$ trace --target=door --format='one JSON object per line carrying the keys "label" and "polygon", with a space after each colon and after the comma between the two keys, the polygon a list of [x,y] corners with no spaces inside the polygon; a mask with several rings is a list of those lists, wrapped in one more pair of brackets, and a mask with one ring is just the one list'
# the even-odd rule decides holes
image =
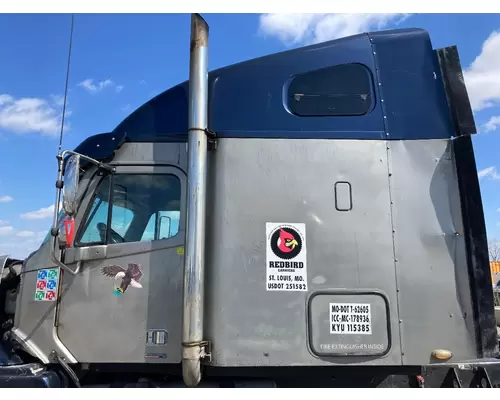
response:
{"label": "door", "polygon": [[73,270],[80,261],[82,271],[74,277],[67,273],[63,275],[62,298],[59,306],[57,322],[59,338],[79,362],[132,363],[153,362],[178,363],[181,359],[181,328],[182,294],[185,217],[185,174],[179,168],[151,166],[118,166],[115,174],[101,177],[94,193],[82,202],[74,247],[66,251],[65,262]]}

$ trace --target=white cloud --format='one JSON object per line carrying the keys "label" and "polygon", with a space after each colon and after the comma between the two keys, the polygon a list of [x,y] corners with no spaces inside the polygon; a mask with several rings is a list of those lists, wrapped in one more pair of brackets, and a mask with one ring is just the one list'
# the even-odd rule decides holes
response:
{"label": "white cloud", "polygon": [[[48,136],[54,136],[58,134],[60,130],[61,117],[62,111],[56,109],[57,104],[48,101],[40,98],[19,98],[17,99],[10,95],[6,94],[0,94],[0,127],[20,134],[35,132]],[[70,130],[69,125],[65,125],[65,130]],[[71,114],[68,110],[66,116]]]}
{"label": "white cloud", "polygon": [[20,231],[16,233],[16,236],[21,237],[35,237],[36,235],[36,233],[32,231]]}
{"label": "white cloud", "polygon": [[5,203],[10,202],[14,200],[11,196],[9,196],[3,195],[5,196],[0,196],[0,203]]}
{"label": "white cloud", "polygon": [[131,106],[132,105],[128,104],[121,108],[122,111],[126,111],[130,110]]}
{"label": "white cloud", "polygon": [[38,210],[25,213],[24,213],[20,215],[21,219],[30,220],[36,220],[49,218],[53,216],[54,210],[54,204],[49,206]]}
{"label": "white cloud", "polygon": [[87,90],[88,92],[93,93],[97,93],[103,90],[108,87],[115,87],[116,92],[119,93],[125,87],[122,85],[118,85],[113,81],[110,79],[108,79],[94,83],[94,79],[88,78],[90,79],[86,79],[77,85]]}
{"label": "white cloud", "polygon": [[483,44],[481,52],[472,63],[464,72],[464,78],[467,88],[473,110],[477,111],[494,106],[500,99],[500,31],[493,31]]}
{"label": "white cloud", "polygon": [[90,79],[86,79],[78,84],[80,86],[84,88],[90,92],[96,92],[100,91],[109,86],[115,85],[114,84],[113,80],[108,79],[101,81],[96,84],[94,84],[94,80],[89,78]]}
{"label": "white cloud", "polygon": [[497,171],[495,166],[491,166],[489,167],[484,169],[478,172],[478,175],[479,179],[487,177],[488,178],[492,180],[500,180],[500,175]]}
{"label": "white cloud", "polygon": [[0,220],[0,226],[4,226],[8,224],[10,222],[5,220]]}
{"label": "white cloud", "polygon": [[485,133],[486,132],[491,132],[496,130],[499,125],[500,127],[500,116],[494,116],[490,118],[488,122],[487,122],[483,125]]}
{"label": "white cloud", "polygon": [[29,237],[25,237],[22,239],[12,236],[6,241],[2,242],[0,240],[0,255],[9,255],[16,258],[23,259],[29,255],[32,252],[38,249],[42,241],[46,236],[48,231],[43,232],[38,232],[33,236]]}
{"label": "white cloud", "polygon": [[[64,104],[64,96],[60,95],[50,95],[50,96],[52,100],[55,105],[60,106],[62,107]],[[66,99],[66,104],[68,104],[68,99]]]}
{"label": "white cloud", "polygon": [[259,30],[263,35],[276,37],[286,45],[305,44],[309,44],[321,42],[364,32],[375,29],[381,29],[392,23],[396,25],[400,23],[410,15],[406,14],[295,14],[279,13],[277,14],[262,14],[260,17]]}
{"label": "white cloud", "polygon": [[4,236],[12,234],[14,232],[14,228],[11,226],[4,226],[0,227],[0,236]]}

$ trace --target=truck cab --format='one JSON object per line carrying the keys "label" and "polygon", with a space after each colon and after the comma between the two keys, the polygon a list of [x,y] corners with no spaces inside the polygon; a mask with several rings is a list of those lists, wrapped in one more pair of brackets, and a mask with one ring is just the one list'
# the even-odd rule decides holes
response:
{"label": "truck cab", "polygon": [[[60,154],[54,226],[49,239],[23,262],[3,258],[4,265],[23,265],[19,272],[8,275],[15,285],[15,313],[4,316],[11,321],[3,346],[43,366],[44,374],[57,383],[51,373],[58,368],[77,386],[98,371],[161,376],[193,386],[232,380],[235,385],[254,377],[253,384],[261,386],[295,384],[310,382],[326,385],[334,371],[350,375],[362,369],[372,376],[404,375],[419,378],[423,367],[447,372],[461,365],[495,365],[498,345],[483,212],[471,138],[475,127],[456,47],[434,50],[428,33],[420,28],[366,33],[275,54],[207,72],[208,26],[195,14],[192,24],[190,80],[167,90],[132,113],[111,132],[90,136],[74,150]],[[9,362],[21,371],[26,362],[17,359]],[[114,378],[94,378],[110,386]]]}

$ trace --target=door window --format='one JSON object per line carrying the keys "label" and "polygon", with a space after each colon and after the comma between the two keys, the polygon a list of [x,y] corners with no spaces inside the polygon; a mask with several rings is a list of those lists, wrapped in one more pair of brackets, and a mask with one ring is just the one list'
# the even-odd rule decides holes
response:
{"label": "door window", "polygon": [[181,184],[179,178],[172,174],[119,174],[105,177],[99,186],[93,202],[87,214],[78,245],[103,244],[148,241],[166,239],[176,236],[179,230],[181,191]]}
{"label": "door window", "polygon": [[178,233],[179,229],[180,211],[159,211],[151,215],[148,224],[141,240],[143,241],[148,240],[153,240],[166,239],[174,236]]}

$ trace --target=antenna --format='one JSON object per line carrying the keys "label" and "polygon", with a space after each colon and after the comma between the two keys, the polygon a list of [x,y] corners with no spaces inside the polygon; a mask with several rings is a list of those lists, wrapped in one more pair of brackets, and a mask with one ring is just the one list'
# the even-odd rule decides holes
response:
{"label": "antenna", "polygon": [[65,116],[67,99],[68,84],[69,80],[70,65],[72,48],[72,44],[74,25],[74,14],[72,14],[71,23],[70,37],[69,42],[69,48],[67,66],[66,77],[64,97],[63,106],[61,126],[60,136],[59,140],[58,155],[62,154],[61,153],[62,147],[62,142],[64,127]]}
{"label": "antenna", "polygon": [[[53,262],[61,268],[66,267],[55,256],[56,236],[57,238],[59,232],[58,223],[59,207],[61,199],[61,191],[63,187],[62,173],[64,164],[63,155],[61,152],[62,148],[62,141],[66,108],[68,86],[70,67],[70,63],[72,47],[72,43],[74,23],[74,14],[72,14],[68,58],[63,106],[59,145],[56,158],[58,163],[58,178],[56,182],[56,200],[54,204],[54,210],[53,221],[51,231],[51,246],[50,257]],[[74,274],[70,269],[64,268],[67,270]],[[79,271],[78,267],[76,271]]]}

